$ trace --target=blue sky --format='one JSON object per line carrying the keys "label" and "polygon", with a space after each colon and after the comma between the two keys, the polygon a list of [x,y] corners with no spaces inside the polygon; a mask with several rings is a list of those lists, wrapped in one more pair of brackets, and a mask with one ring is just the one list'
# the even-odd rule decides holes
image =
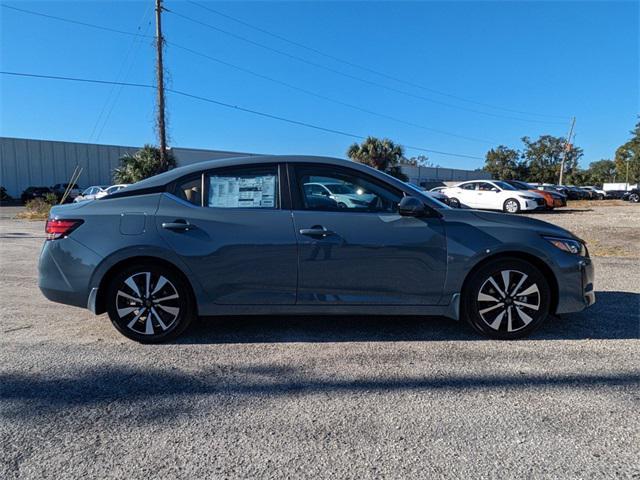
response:
{"label": "blue sky", "polygon": [[[388,137],[401,144],[479,157],[497,143],[519,148],[521,136],[566,135],[571,115],[577,116],[576,144],[585,150],[584,164],[602,158],[612,158],[615,148],[626,141],[639,112],[639,2],[211,2],[204,5],[330,55],[412,83],[403,83],[337,61],[262,33],[185,1],[165,1],[164,30],[167,40],[257,73],[334,100],[401,120],[377,116],[324,100],[169,46],[166,51],[167,82],[172,88],[243,107],[350,133]],[[154,91],[0,76],[0,135],[8,136],[132,145],[154,142]],[[145,83],[154,83],[154,54],[151,40],[83,27],[1,8],[1,70]],[[354,139],[285,123],[170,94],[167,99],[170,143],[175,146],[268,153],[342,156]],[[107,2],[4,1],[0,3],[131,32],[153,34],[151,0]],[[344,73],[339,75],[240,40],[177,16],[184,15],[267,46]],[[471,168],[482,166],[483,160],[428,153],[433,162],[448,167]],[[407,149],[408,156],[422,153]]]}

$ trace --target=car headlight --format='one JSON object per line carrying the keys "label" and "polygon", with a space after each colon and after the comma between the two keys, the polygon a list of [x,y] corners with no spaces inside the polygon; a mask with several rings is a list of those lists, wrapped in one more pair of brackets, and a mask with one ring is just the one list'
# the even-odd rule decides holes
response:
{"label": "car headlight", "polygon": [[544,238],[553,245],[557,248],[571,254],[579,255],[583,256],[587,256],[587,251],[585,245],[581,242],[577,240],[555,237],[549,237],[545,236]]}

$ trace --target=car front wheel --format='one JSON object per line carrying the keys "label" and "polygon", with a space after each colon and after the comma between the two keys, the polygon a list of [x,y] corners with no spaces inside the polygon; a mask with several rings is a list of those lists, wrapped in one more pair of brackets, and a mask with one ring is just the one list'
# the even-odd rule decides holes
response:
{"label": "car front wheel", "polygon": [[493,261],[483,266],[469,278],[462,293],[462,316],[476,331],[490,337],[500,339],[517,339],[528,335],[540,326],[548,317],[551,301],[551,292],[548,282],[538,268],[528,262],[515,258],[509,258]]}
{"label": "car front wheel", "polygon": [[629,201],[635,203],[639,203],[640,201],[640,194],[636,193],[632,193],[629,197]]}
{"label": "car front wheel", "polygon": [[518,200],[511,198],[505,201],[503,205],[503,211],[507,213],[511,213],[514,214],[519,212],[520,210],[520,205],[518,201]]}
{"label": "car front wheel", "polygon": [[157,343],[170,340],[177,337],[188,327],[194,316],[194,307],[189,286],[181,276],[167,267],[145,263],[127,268],[115,275],[111,280],[107,288],[107,312],[115,328],[125,336],[141,343]]}

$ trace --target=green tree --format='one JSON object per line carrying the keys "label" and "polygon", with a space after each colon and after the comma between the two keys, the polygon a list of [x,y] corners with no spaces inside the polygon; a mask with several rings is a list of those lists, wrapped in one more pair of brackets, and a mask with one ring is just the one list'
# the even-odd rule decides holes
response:
{"label": "green tree", "polygon": [[[549,183],[556,183],[559,177],[561,161],[565,152],[565,139],[561,137],[556,137],[549,135],[542,135],[535,142],[526,136],[522,138],[525,148],[523,154],[529,173],[528,180],[532,182]],[[565,177],[571,177],[572,174],[577,174],[578,168],[578,160],[582,157],[583,153],[582,149],[578,147],[573,146],[566,152],[565,167]]]}
{"label": "green tree", "polygon": [[527,169],[525,164],[520,160],[521,154],[516,150],[501,145],[488,151],[486,155],[484,170],[492,174],[494,178],[502,180],[519,179],[527,178]]}
{"label": "green tree", "polygon": [[590,163],[589,167],[585,172],[586,180],[585,178],[586,183],[596,185],[601,185],[608,182],[614,182],[617,174],[615,162],[608,159],[602,159],[591,163]]}
{"label": "green tree", "polygon": [[132,155],[128,154],[123,155],[119,160],[120,164],[113,172],[113,178],[116,183],[134,183],[173,168],[176,166],[175,158],[169,150],[166,157],[167,163],[166,169],[161,167],[159,148],[150,145],[146,145]]}
{"label": "green tree", "polygon": [[623,182],[627,181],[627,168],[628,170],[628,183],[633,184],[640,182],[640,120],[631,132],[632,138],[616,150],[615,155],[615,163],[617,174],[617,182]]}
{"label": "green tree", "polygon": [[380,139],[370,136],[360,144],[354,143],[348,148],[347,154],[350,159],[357,162],[362,163],[387,173],[401,180],[405,181],[409,178],[402,172],[400,163],[402,158],[404,158],[404,151],[401,146],[388,139]]}
{"label": "green tree", "polygon": [[418,155],[418,156],[407,158],[403,156],[400,160],[400,164],[405,165],[419,167],[435,167],[435,165],[429,160],[428,156],[424,155]]}

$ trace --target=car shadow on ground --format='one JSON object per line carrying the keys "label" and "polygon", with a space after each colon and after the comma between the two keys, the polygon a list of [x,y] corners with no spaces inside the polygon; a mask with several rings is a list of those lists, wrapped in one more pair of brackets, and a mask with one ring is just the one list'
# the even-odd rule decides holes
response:
{"label": "car shadow on ground", "polygon": [[[254,316],[203,317],[173,343],[180,344],[205,344],[318,342],[452,341],[486,341],[486,339],[472,331],[465,323],[439,317],[396,316],[283,316],[260,315]],[[640,339],[640,294],[627,292],[596,292],[596,305],[582,312],[549,318],[543,326],[528,339],[534,340],[613,339]]]}

